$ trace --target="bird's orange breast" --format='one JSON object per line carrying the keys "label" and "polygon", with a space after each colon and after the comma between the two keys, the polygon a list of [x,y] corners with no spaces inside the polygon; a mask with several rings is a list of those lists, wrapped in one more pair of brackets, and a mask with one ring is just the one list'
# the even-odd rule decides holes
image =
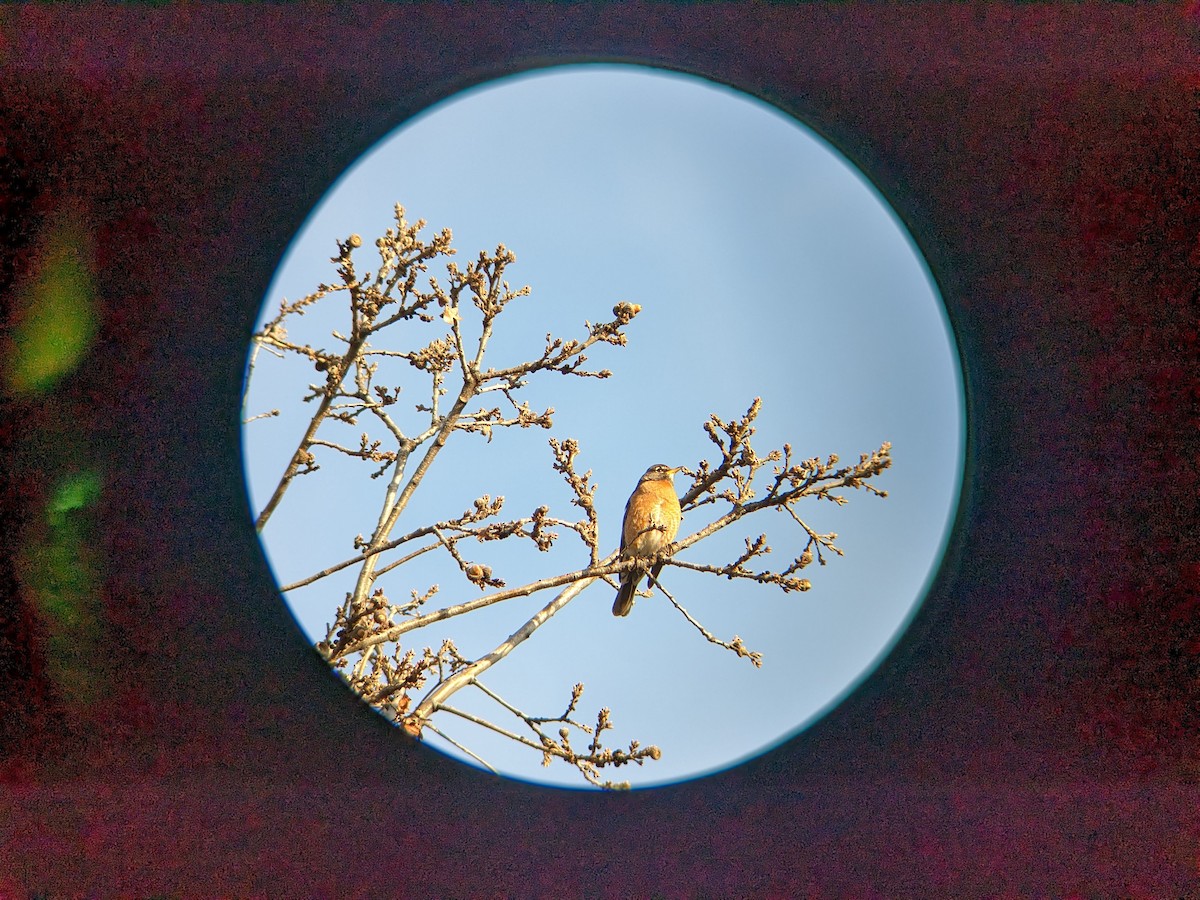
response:
{"label": "bird's orange breast", "polygon": [[678,499],[671,484],[667,482],[661,488],[656,485],[642,485],[631,498],[624,524],[625,553],[630,556],[651,556],[658,552],[673,540],[679,528],[681,517]]}

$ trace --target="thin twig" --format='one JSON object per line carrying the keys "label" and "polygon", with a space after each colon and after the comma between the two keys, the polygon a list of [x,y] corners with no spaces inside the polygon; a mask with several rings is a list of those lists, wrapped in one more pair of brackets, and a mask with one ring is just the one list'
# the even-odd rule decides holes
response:
{"label": "thin twig", "polygon": [[[475,753],[431,724],[426,723],[427,728],[470,757],[494,774],[500,774],[498,770],[488,763]],[[467,715],[446,707],[447,711],[466,716]]]}
{"label": "thin twig", "polygon": [[677,610],[710,642],[732,651],[740,657],[749,658],[756,668],[762,668],[762,653],[748,650],[744,645],[739,637],[735,635],[732,641],[728,642],[719,639],[705,628],[660,584],[659,588]]}

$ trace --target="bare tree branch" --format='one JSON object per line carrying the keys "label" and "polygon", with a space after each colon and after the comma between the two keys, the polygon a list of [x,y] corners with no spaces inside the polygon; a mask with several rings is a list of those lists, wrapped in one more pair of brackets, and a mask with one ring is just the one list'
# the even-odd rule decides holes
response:
{"label": "bare tree branch", "polygon": [[[834,455],[794,460],[790,444],[760,456],[751,444],[762,403],[756,397],[742,416],[727,421],[713,414],[703,427],[718,456],[698,461],[680,504],[688,515],[704,510],[711,518],[648,561],[603,554],[593,471],[576,471],[582,446],[573,438],[550,438],[551,466],[566,485],[580,518],[553,515],[548,503],[516,518],[500,519],[505,497],[484,495],[460,515],[395,534],[440,452],[456,434],[482,435],[489,444],[499,429],[553,428],[554,407],[536,410],[518,395],[540,372],[602,380],[612,373],[588,367],[588,353],[600,345],[627,346],[626,328],[642,309],[634,303],[617,302],[607,323],[585,322],[580,338],[547,336],[522,363],[497,367],[486,364],[488,346],[506,308],[531,290],[512,287],[506,277],[517,256],[502,244],[459,267],[449,228],[423,239],[424,219],[411,223],[397,204],[393,225],[376,242],[377,270],[360,272],[354,256],[364,243],[357,234],[337,242],[336,280],[299,300],[281,303],[278,314],[255,333],[247,383],[260,353],[304,358],[320,375],[302,399],[316,405],[255,526],[262,532],[297,478],[320,471],[320,459],[335,457],[366,464],[371,478],[387,478],[369,528],[354,539],[354,555],[283,587],[284,593],[305,588],[346,569],[357,569],[353,588],[342,598],[317,648],[363,698],[418,736],[427,728],[487,768],[487,762],[431,722],[440,713],[454,716],[541,753],[545,765],[555,758],[575,767],[590,784],[611,789],[629,785],[603,780],[602,769],[660,759],[659,748],[630,741],[627,749],[606,749],[601,736],[613,728],[610,709],[601,708],[590,726],[577,716],[584,685],[576,684],[561,716],[532,716],[481,683],[480,676],[509,656],[592,583],[634,568],[651,569],[658,563],[699,574],[776,585],[786,593],[811,590],[811,582],[797,574],[814,560],[825,566],[827,553],[841,556],[835,533],[820,534],[795,508],[806,497],[844,505],[848,488],[886,497],[872,482],[891,465],[890,443],[846,466]],[[511,599],[552,591],[552,598],[491,651],[475,659],[464,657],[450,639],[422,649],[400,646],[407,634]],[[765,534],[745,539],[743,551],[726,563],[677,556],[747,517],[767,510],[783,511],[799,527],[804,550],[779,569],[766,563],[772,550]],[[562,534],[579,539],[587,564],[508,588],[483,549],[509,540],[528,541],[544,554],[579,546]],[[440,587],[410,588],[404,601],[389,600],[382,578],[431,553],[465,581],[458,588],[483,595],[444,603]],[[289,337],[288,326],[333,295],[347,300],[348,320],[323,348]],[[746,648],[740,637],[719,640],[654,578],[649,588],[658,588],[704,639],[762,667],[762,655]],[[519,723],[517,731],[450,704],[451,697],[468,686],[478,690],[499,713]],[[389,367],[401,369],[409,378],[382,381]],[[571,735],[587,735],[587,749],[573,747]],[[353,429],[352,436],[327,434],[326,429]],[[440,261],[444,278],[429,272]],[[390,345],[374,346],[386,332]],[[415,387],[424,394],[407,401]],[[545,728],[560,725],[557,737]]]}

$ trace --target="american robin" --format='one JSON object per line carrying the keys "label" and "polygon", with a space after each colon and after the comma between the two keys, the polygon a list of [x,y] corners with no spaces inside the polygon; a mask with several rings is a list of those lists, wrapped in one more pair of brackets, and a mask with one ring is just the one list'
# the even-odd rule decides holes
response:
{"label": "american robin", "polygon": [[[644,558],[653,557],[673,541],[678,531],[682,516],[678,497],[674,489],[673,478],[683,467],[671,468],[661,463],[650,467],[641,477],[625,508],[620,553],[623,558]],[[645,573],[644,569],[636,567],[622,573],[619,589],[613,607],[613,616],[625,616],[631,611],[639,583]],[[656,582],[663,565],[660,561],[650,572],[651,583]]]}

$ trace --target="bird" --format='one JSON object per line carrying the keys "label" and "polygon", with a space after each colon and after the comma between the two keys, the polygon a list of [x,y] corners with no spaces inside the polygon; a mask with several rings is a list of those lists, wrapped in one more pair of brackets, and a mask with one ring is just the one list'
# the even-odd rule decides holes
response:
{"label": "bird", "polygon": [[[620,555],[624,559],[654,557],[673,541],[679,529],[682,515],[679,500],[674,488],[673,477],[684,468],[657,464],[645,470],[626,505],[623,522]],[[645,573],[645,568],[636,567],[621,573],[620,585],[612,610],[614,616],[627,616],[632,609],[638,586]],[[650,582],[655,584],[664,563],[658,562],[650,572]]]}

